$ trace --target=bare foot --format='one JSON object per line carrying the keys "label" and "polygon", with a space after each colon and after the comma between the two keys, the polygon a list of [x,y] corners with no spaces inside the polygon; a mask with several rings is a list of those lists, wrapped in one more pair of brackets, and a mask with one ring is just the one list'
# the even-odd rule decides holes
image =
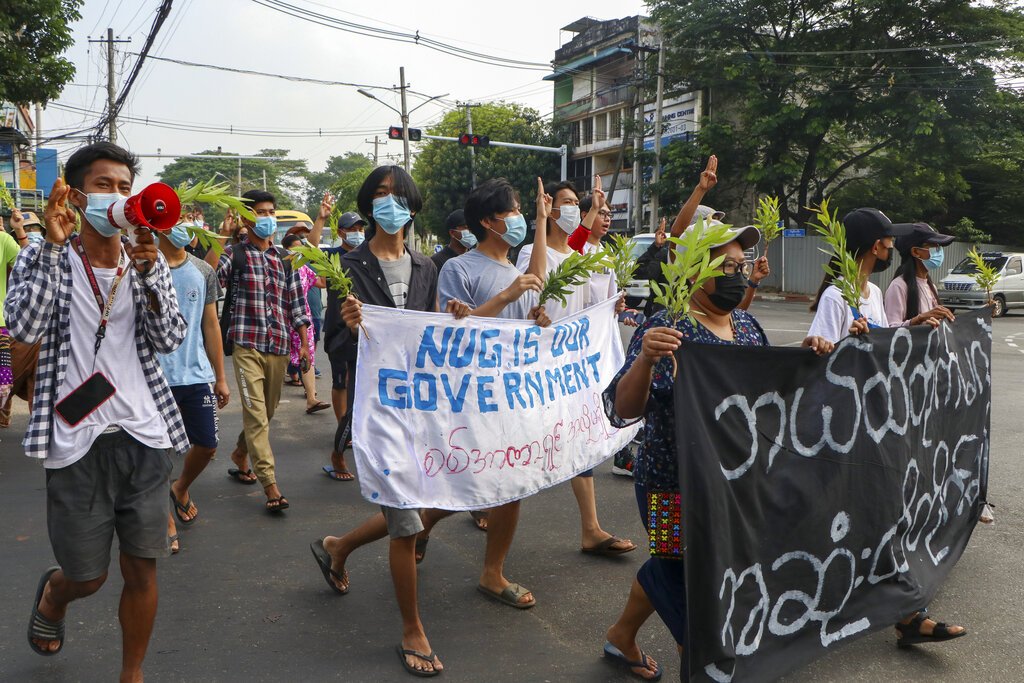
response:
{"label": "bare foot", "polygon": [[[56,623],[63,619],[66,613],[66,606],[60,610],[50,601],[50,586],[49,581],[44,589],[43,595],[38,605],[37,610],[42,617],[51,622]],[[47,651],[54,652],[61,647],[61,640],[33,639],[33,642],[40,648]]]}
{"label": "bare foot", "polygon": [[[186,507],[186,511],[182,513],[179,509],[179,513],[185,522],[191,521],[197,517],[198,511],[191,499],[187,490],[181,491],[177,486],[179,480],[175,480],[171,485],[171,491],[176,501]],[[187,500],[187,506],[185,503]]]}
{"label": "bare foot", "polygon": [[[582,548],[595,548],[607,540],[613,537],[613,534],[600,530],[596,533],[584,534],[582,541]],[[626,552],[636,549],[637,546],[629,539],[619,539],[608,547],[608,550],[614,552]]]}
{"label": "bare foot", "polygon": [[[405,650],[413,650],[428,656],[432,651],[428,641],[424,633],[421,631],[417,634],[407,634],[402,641],[402,648]],[[428,661],[414,655],[405,654],[405,660],[409,666],[418,671],[427,672],[436,671],[440,672],[444,668],[439,658],[435,655],[433,661]]]}
{"label": "bare foot", "polygon": [[355,479],[354,475],[348,470],[344,455],[336,451],[332,451],[331,456],[331,460],[333,472],[331,475],[333,479],[344,481],[350,481]]}
{"label": "bare foot", "polygon": [[[487,576],[481,576],[480,585],[489,590],[499,594],[507,588],[512,582],[508,581],[503,575],[499,575],[497,579]],[[523,605],[528,604],[534,601],[532,592],[527,592],[518,599],[517,603]]]}
{"label": "bare foot", "polygon": [[[630,662],[638,662],[643,661],[644,654],[636,642],[615,630],[614,624],[606,633],[606,640],[621,652]],[[653,680],[659,673],[658,663],[651,657],[647,655],[646,667],[631,667],[631,671],[636,675],[646,680]]]}
{"label": "bare foot", "polygon": [[239,478],[246,481],[257,481],[256,473],[252,473],[248,465],[248,458],[247,454],[243,453],[236,448],[232,453],[230,457],[236,468],[240,471]]}
{"label": "bare foot", "polygon": [[340,580],[331,575],[331,581],[339,590],[346,591],[349,589],[350,584],[348,572],[345,568],[345,563],[347,559],[347,553],[340,552],[342,547],[339,538],[331,536],[326,536],[323,541],[323,546],[331,558],[331,570],[343,578]]}

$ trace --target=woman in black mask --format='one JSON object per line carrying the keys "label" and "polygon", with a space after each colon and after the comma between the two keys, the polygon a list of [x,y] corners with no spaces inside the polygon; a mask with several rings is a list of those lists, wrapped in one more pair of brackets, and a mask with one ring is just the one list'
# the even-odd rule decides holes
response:
{"label": "woman in black mask", "polygon": [[[672,326],[662,309],[634,333],[623,367],[603,394],[605,411],[614,427],[622,428],[644,418],[643,442],[637,454],[634,469],[635,495],[645,527],[651,510],[678,509],[686,504],[680,500],[674,431],[673,382],[686,380],[682,377],[674,378],[670,357],[683,339],[700,343],[762,346],[769,344],[761,327],[750,313],[740,308],[753,264],[745,259],[744,250],[760,242],[760,232],[754,227],[731,229],[726,239],[711,250],[711,258],[725,257],[720,268],[724,274],[705,283],[690,300],[696,322],[685,319]],[[606,632],[605,658],[630,669],[634,676],[655,681],[663,675],[658,663],[645,655],[636,642],[637,632],[655,610],[669,629],[681,650],[685,641],[686,617],[686,598],[681,548],[648,558],[634,580],[622,615]],[[802,344],[822,355],[832,351],[832,344],[822,338],[808,337]]]}

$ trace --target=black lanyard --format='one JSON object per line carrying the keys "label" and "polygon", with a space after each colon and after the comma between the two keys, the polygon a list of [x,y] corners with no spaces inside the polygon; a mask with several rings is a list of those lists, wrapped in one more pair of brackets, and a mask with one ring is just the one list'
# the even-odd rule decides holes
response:
{"label": "black lanyard", "polygon": [[106,333],[106,328],[118,288],[127,270],[127,259],[122,248],[119,258],[116,274],[106,301],[101,293],[98,282],[80,239],[77,235],[71,241],[73,247],[81,259],[88,280],[101,314],[97,331],[95,335],[94,362]]}

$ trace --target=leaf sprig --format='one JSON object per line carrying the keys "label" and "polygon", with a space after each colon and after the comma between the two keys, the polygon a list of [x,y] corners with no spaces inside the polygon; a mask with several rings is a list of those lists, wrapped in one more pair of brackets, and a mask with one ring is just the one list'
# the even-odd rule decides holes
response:
{"label": "leaf sprig", "polygon": [[567,298],[572,292],[573,288],[587,282],[593,273],[611,266],[603,249],[589,254],[581,254],[575,251],[568,257],[553,271],[549,273],[539,297],[539,306],[550,300],[558,300],[563,306],[567,306]]}
{"label": "leaf sprig", "polygon": [[197,203],[209,204],[227,209],[231,209],[250,221],[256,221],[256,216],[248,206],[249,200],[234,196],[229,193],[229,184],[226,182],[216,183],[212,177],[209,181],[202,181],[191,186],[186,182],[181,183],[175,190],[183,205]]}
{"label": "leaf sprig", "polygon": [[0,207],[6,205],[13,211],[15,208],[15,203],[13,198],[6,186],[4,182],[0,179]]}
{"label": "leaf sprig", "polygon": [[293,267],[298,268],[307,265],[319,276],[325,278],[329,287],[337,292],[340,299],[344,299],[351,293],[353,285],[352,281],[347,275],[340,262],[340,254],[336,253],[329,255],[317,246],[302,244],[297,244],[291,247]]}
{"label": "leaf sprig", "polygon": [[329,228],[332,240],[332,244],[338,240],[339,236],[339,222],[341,214],[342,214],[340,202],[336,202],[332,207],[331,212],[328,218],[328,228]]}
{"label": "leaf sprig", "polygon": [[665,308],[667,317],[674,325],[685,318],[696,324],[691,311],[691,300],[693,295],[706,281],[723,274],[719,267],[726,257],[722,255],[712,259],[710,253],[712,246],[726,240],[731,225],[709,225],[704,218],[700,218],[679,237],[668,237],[667,241],[678,247],[669,262],[660,265],[667,283],[664,287],[652,279],[650,284],[655,296],[654,301]]}
{"label": "leaf sprig", "polygon": [[974,266],[975,271],[973,275],[973,279],[979,288],[985,290],[989,301],[993,300],[992,299],[991,291],[1001,278],[999,271],[986,263],[982,255],[978,252],[976,246],[968,252],[968,257]]}
{"label": "leaf sprig", "polygon": [[223,238],[218,234],[207,229],[190,225],[184,225],[189,234],[198,239],[198,241],[205,249],[214,251],[219,258],[224,252],[224,248],[222,244]]}
{"label": "leaf sprig", "polygon": [[811,224],[830,248],[819,250],[830,257],[828,262],[822,266],[826,274],[830,276],[834,285],[838,288],[843,299],[854,311],[860,311],[862,278],[859,266],[852,253],[848,250],[845,229],[838,217],[838,210],[829,211],[828,200],[824,199],[816,209],[812,209],[816,223]]}
{"label": "leaf sprig", "polygon": [[781,217],[780,203],[778,197],[772,196],[765,196],[759,200],[757,209],[755,215],[755,224],[762,234],[765,244],[765,249],[767,253],[769,244],[780,235],[783,229],[779,225]]}
{"label": "leaf sprig", "polygon": [[617,234],[612,236],[604,248],[607,262],[614,272],[619,287],[625,287],[632,279],[639,265],[638,261],[633,256],[633,243],[627,236]]}

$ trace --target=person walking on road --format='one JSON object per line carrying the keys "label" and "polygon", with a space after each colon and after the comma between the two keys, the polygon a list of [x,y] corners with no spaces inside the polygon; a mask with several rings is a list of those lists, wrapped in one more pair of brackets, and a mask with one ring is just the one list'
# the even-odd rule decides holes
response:
{"label": "person walking on road", "polygon": [[[121,231],[108,220],[107,208],[129,194],[139,168],[136,156],[113,144],[104,141],[81,148],[66,161],[65,180],[55,182],[45,210],[46,242],[31,244],[21,252],[13,270],[5,310],[12,335],[26,344],[42,339],[33,412],[23,444],[28,456],[42,459],[46,474],[47,526],[57,566],[45,571],[38,584],[28,631],[30,648],[42,655],[56,655],[65,645],[68,604],[97,592],[106,580],[114,533],[119,539],[119,564],[124,583],[119,610],[122,638],[122,682],[143,680],[142,667],[158,607],[156,560],[169,554],[167,533],[170,451],[185,452],[189,443],[174,398],[159,366],[156,354],[173,352],[185,337],[187,325],[180,313],[168,266],[147,229],[134,230],[135,247],[122,241]],[[75,209],[81,216],[81,234],[75,235]]]}

